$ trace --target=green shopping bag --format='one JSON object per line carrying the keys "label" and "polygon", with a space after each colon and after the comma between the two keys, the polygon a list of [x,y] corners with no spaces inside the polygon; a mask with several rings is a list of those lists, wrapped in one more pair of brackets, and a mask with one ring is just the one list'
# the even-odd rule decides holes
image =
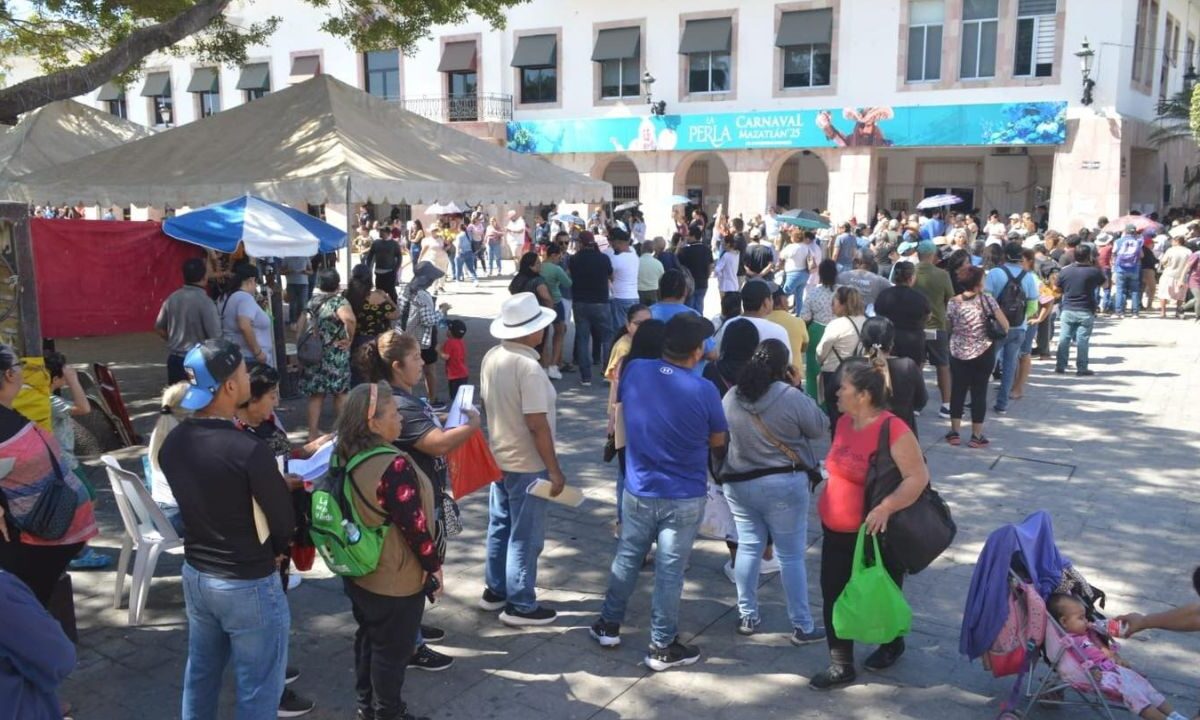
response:
{"label": "green shopping bag", "polygon": [[853,558],[851,578],[834,604],[832,620],[837,637],[872,644],[884,644],[910,632],[912,612],[902,592],[889,575],[881,560],[878,535],[871,535],[875,561],[870,567],[864,564],[864,543],[866,535],[865,523],[859,530]]}

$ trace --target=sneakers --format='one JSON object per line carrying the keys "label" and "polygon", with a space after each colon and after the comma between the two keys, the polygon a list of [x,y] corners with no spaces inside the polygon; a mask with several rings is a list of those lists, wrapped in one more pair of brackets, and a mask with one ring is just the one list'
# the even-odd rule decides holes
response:
{"label": "sneakers", "polygon": [[730,582],[736,584],[736,579],[735,572],[732,560],[725,562],[723,568],[723,572]]}
{"label": "sneakers", "polygon": [[592,382],[589,378],[585,380],[581,380],[580,382],[581,386],[586,387],[590,387],[592,386]]}
{"label": "sneakers", "polygon": [[951,416],[950,412],[950,408],[948,404],[942,404],[939,409],[938,413],[941,418],[945,419],[949,419]]}
{"label": "sneakers", "polygon": [[824,628],[819,626],[815,626],[812,631],[806,632],[799,628],[794,628],[793,632],[789,639],[792,644],[798,647],[818,642],[825,640],[827,634]]}
{"label": "sneakers", "polygon": [[968,443],[968,448],[980,448],[988,446],[990,442],[984,435],[974,435],[973,433]]}
{"label": "sneakers", "polygon": [[1081,376],[1086,377],[1095,375],[1095,372],[1089,369],[1085,369],[1083,370],[1078,370],[1076,373],[1077,376]]}
{"label": "sneakers", "polygon": [[533,610],[527,612],[518,610],[509,604],[499,616],[500,621],[507,625],[516,627],[548,625],[555,621],[557,614],[555,610],[543,606],[539,606]]}
{"label": "sneakers", "polygon": [[809,685],[810,689],[817,690],[826,690],[850,684],[856,680],[856,673],[853,666],[832,665],[812,678]]}
{"label": "sneakers", "polygon": [[90,570],[107,568],[112,562],[112,558],[108,556],[100,554],[90,547],[85,547],[82,551],[71,560],[69,564],[72,570]]}
{"label": "sneakers", "polygon": [[774,556],[770,559],[762,559],[760,565],[760,575],[767,575],[780,572],[781,566],[777,556]]}
{"label": "sneakers", "polygon": [[618,623],[605,621],[601,618],[596,621],[589,629],[589,634],[600,646],[608,648],[615,647],[619,645],[621,641],[619,636],[620,628]]}
{"label": "sneakers", "polygon": [[287,666],[285,669],[285,685],[292,683],[300,677],[300,670],[292,666]]}
{"label": "sneakers", "polygon": [[744,636],[749,636],[754,634],[757,626],[761,623],[761,619],[753,616],[741,616],[737,630],[737,633]]}
{"label": "sneakers", "polygon": [[895,663],[903,654],[905,650],[905,644],[902,638],[891,643],[879,646],[864,662],[864,668],[873,671],[878,671],[886,669]]}
{"label": "sneakers", "polygon": [[1002,408],[998,406],[994,406],[993,409],[994,412],[1002,415],[1007,414],[1008,411],[1007,407]]}
{"label": "sneakers", "polygon": [[961,443],[961,437],[958,431],[951,430],[944,436],[947,443],[952,446],[959,446]]}
{"label": "sneakers", "polygon": [[416,651],[408,663],[409,668],[435,672],[446,670],[454,664],[454,657],[433,650],[426,644],[422,644]]}
{"label": "sneakers", "polygon": [[553,380],[561,380],[563,377],[561,371],[556,367],[552,366],[548,368],[547,373],[549,378]]}
{"label": "sneakers", "polygon": [[677,637],[671,644],[665,647],[661,647],[651,644],[643,663],[652,670],[660,672],[671,668],[691,665],[697,662],[701,656],[698,647],[681,644]]}
{"label": "sneakers", "polygon": [[420,627],[421,638],[426,642],[438,642],[444,640],[446,634],[443,629],[432,626],[427,626],[422,624]]}
{"label": "sneakers", "polygon": [[282,718],[288,718],[299,717],[307,714],[313,710],[316,703],[297,694],[290,689],[285,687],[285,689],[277,710],[277,717]]}
{"label": "sneakers", "polygon": [[562,372],[577,372],[577,367],[570,363],[564,363],[559,366],[559,370]]}
{"label": "sneakers", "polygon": [[503,609],[506,605],[506,598],[492,591],[486,587],[477,606],[482,610],[490,612]]}

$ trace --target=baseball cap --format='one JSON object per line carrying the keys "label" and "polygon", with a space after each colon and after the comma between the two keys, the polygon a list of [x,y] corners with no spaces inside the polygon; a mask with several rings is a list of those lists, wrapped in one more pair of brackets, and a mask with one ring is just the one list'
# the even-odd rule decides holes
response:
{"label": "baseball cap", "polygon": [[1010,242],[1004,245],[1004,255],[1006,260],[1013,261],[1019,261],[1022,257],[1023,245],[1019,242]]}
{"label": "baseball cap", "polygon": [[936,252],[937,246],[932,240],[925,239],[917,243],[917,253],[920,255],[927,255]]}
{"label": "baseball cap", "polygon": [[918,250],[919,243],[911,241],[904,241],[898,247],[897,252],[901,255],[908,255]]}
{"label": "baseball cap", "polygon": [[665,329],[664,352],[674,356],[685,356],[689,355],[702,346],[705,340],[713,335],[713,326],[708,320],[698,314],[683,312],[677,314],[668,321]]}
{"label": "baseball cap", "polygon": [[216,392],[222,383],[234,374],[243,361],[239,348],[229,341],[218,339],[210,339],[193,347],[185,356],[184,367],[190,386],[181,403],[182,407],[188,410],[199,410],[209,405],[213,400]]}
{"label": "baseball cap", "polygon": [[771,297],[772,293],[771,289],[767,282],[760,279],[755,279],[746,283],[743,287],[741,293],[744,306],[761,307],[762,303]]}
{"label": "baseball cap", "polygon": [[1135,224],[1131,223],[1126,224],[1124,230],[1126,233],[1135,234],[1137,233],[1137,228]]}

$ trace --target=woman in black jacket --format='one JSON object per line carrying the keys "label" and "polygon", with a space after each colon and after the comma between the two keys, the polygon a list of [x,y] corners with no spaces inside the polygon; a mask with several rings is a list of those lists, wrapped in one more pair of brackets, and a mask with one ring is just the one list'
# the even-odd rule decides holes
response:
{"label": "woman in black jacket", "polygon": [[928,394],[920,368],[910,357],[895,357],[891,355],[895,337],[893,323],[885,317],[870,317],[864,324],[862,334],[867,357],[885,378],[887,409],[900,418],[918,435],[915,414],[925,407],[928,400]]}

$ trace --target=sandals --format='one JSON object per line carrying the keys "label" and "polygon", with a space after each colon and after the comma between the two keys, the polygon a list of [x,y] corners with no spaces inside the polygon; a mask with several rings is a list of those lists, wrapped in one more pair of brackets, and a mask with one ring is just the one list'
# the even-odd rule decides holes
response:
{"label": "sandals", "polygon": [[956,431],[951,430],[944,436],[947,443],[952,446],[959,446],[961,442],[960,434]]}
{"label": "sandals", "polygon": [[974,435],[974,433],[968,443],[968,447],[973,448],[979,448],[988,446],[990,444],[988,439],[982,435]]}

